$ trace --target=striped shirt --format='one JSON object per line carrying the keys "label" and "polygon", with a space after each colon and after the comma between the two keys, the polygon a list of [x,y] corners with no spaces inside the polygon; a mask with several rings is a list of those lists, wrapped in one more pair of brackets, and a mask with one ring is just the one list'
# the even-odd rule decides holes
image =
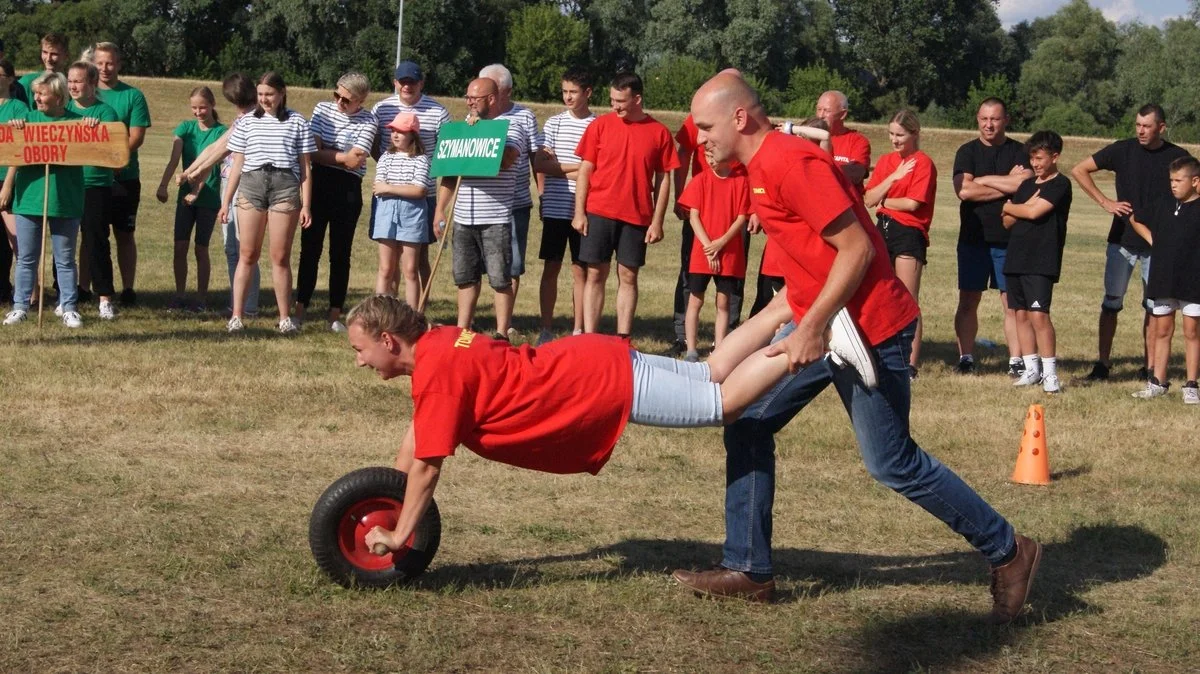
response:
{"label": "striped shirt", "polygon": [[520,154],[513,168],[516,172],[515,193],[513,208],[522,208],[532,206],[530,183],[531,174],[530,155],[540,149],[544,143],[534,113],[522,105],[514,104],[508,112],[499,115],[494,119],[510,121],[510,140],[513,136],[511,128],[515,126],[519,131],[519,141],[517,145]]}
{"label": "striped shirt", "polygon": [[[373,152],[377,128],[377,119],[373,113],[362,108],[348,117],[331,101],[318,102],[313,111],[310,124],[313,135],[321,139],[322,147],[339,152],[347,152],[353,148],[359,148],[369,155]],[[366,168],[365,163],[357,169],[352,170],[339,165],[333,167],[361,177],[365,176]]]}
{"label": "striped shirt", "polygon": [[245,115],[238,119],[228,141],[228,151],[241,154],[245,156],[242,171],[244,173],[270,165],[280,169],[290,169],[299,179],[300,155],[316,152],[316,144],[308,123],[299,113],[289,109],[287,119],[281,122],[273,115],[264,113],[261,117],[256,117],[253,113]]}
{"label": "striped shirt", "polygon": [[[514,205],[514,191],[517,180],[518,161],[508,168],[501,170],[497,176],[488,178],[472,177],[462,177],[453,212],[454,223],[479,226],[510,222]],[[516,123],[509,123],[505,147],[520,148],[523,136],[521,128]]]}
{"label": "striped shirt", "polygon": [[[577,164],[582,162],[575,152],[583,133],[596,117],[593,113],[584,118],[577,118],[568,110],[548,118],[544,128],[544,147],[553,151],[560,164]],[[568,219],[574,218],[576,184],[576,180],[546,175],[544,182],[544,190],[541,201],[542,218]]]}
{"label": "striped shirt", "polygon": [[[431,161],[436,144],[438,132],[442,124],[451,121],[447,109],[436,101],[424,95],[412,106],[403,103],[397,94],[378,102],[371,111],[376,115],[379,127],[379,141],[386,150],[391,131],[387,126],[397,114],[402,112],[415,114],[418,118],[420,127],[419,136],[425,149],[425,155]],[[426,182],[427,195],[436,195],[436,180],[430,176]]]}
{"label": "striped shirt", "polygon": [[[425,187],[427,182],[430,164],[428,157],[424,155],[411,156],[404,152],[385,152],[377,162],[375,182],[381,182],[391,185],[415,185]],[[427,192],[426,197],[435,195]]]}

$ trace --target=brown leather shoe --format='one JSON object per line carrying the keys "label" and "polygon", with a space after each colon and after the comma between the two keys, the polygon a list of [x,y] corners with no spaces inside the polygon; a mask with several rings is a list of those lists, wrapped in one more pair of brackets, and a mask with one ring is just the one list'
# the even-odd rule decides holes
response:
{"label": "brown leather shoe", "polygon": [[705,571],[675,570],[671,576],[678,582],[698,594],[718,598],[731,598],[757,602],[769,603],[773,600],[775,587],[774,579],[761,583],[755,582],[745,573],[721,567]]}
{"label": "brown leather shoe", "polygon": [[1042,545],[1024,536],[1015,535],[1016,554],[1012,560],[1003,566],[992,569],[991,592],[994,603],[989,619],[992,624],[1005,624],[1014,620],[1023,612],[1042,554]]}

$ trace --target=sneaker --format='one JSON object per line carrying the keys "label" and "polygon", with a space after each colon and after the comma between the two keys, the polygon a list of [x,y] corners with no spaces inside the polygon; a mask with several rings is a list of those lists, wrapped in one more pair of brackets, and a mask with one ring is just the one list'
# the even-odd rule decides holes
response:
{"label": "sneaker", "polygon": [[227,331],[230,333],[235,333],[243,331],[245,328],[244,324],[241,318],[236,316],[232,316],[227,323]]}
{"label": "sneaker", "polygon": [[829,345],[831,362],[841,367],[854,367],[867,389],[875,389],[878,384],[877,372],[871,351],[863,339],[861,333],[844,307],[836,313],[830,324],[830,336]]}
{"label": "sneaker", "polygon": [[519,331],[512,327],[510,327],[506,333],[507,340],[511,343],[515,342],[519,339],[520,335]]}
{"label": "sneaker", "polygon": [[956,373],[963,375],[972,375],[976,374],[976,369],[974,361],[972,357],[968,355],[961,356],[955,368]]}
{"label": "sneaker", "polygon": [[120,304],[125,307],[132,307],[137,305],[137,293],[132,289],[127,288],[122,291],[119,297]]}
{"label": "sneaker", "polygon": [[101,300],[99,304],[99,318],[103,320],[114,320],[116,317],[116,313],[115,308],[111,300]]}
{"label": "sneaker", "polygon": [[491,339],[499,341],[509,342],[508,338],[505,334],[498,332],[494,332]]}
{"label": "sneaker", "polygon": [[14,325],[27,319],[28,312],[26,310],[16,309],[12,309],[5,317],[3,321],[3,325]]}
{"label": "sneaker", "polygon": [[908,367],[909,373],[910,382],[914,381],[918,378],[919,374],[919,369],[915,366],[910,364]]}
{"label": "sneaker", "polygon": [[688,350],[686,341],[680,340],[676,340],[670,347],[665,355],[677,358],[686,354]]}
{"label": "sneaker", "polygon": [[64,313],[62,305],[56,305],[54,312],[55,317],[63,318]]}
{"label": "sneaker", "polygon": [[698,363],[700,359],[697,351],[693,350],[689,350],[684,357],[684,361],[690,363]]}
{"label": "sneaker", "polygon": [[1024,362],[1019,360],[1014,362],[1010,362],[1008,368],[1008,375],[1012,378],[1016,379],[1021,377],[1024,372]]}
{"label": "sneaker", "polygon": [[993,608],[988,620],[993,624],[1006,624],[1017,618],[1024,610],[1042,555],[1042,545],[1021,535],[1015,535],[1016,552],[1012,560],[1001,566],[992,568],[990,592],[993,598]]}
{"label": "sneaker", "polygon": [[1184,384],[1181,390],[1183,398],[1183,402],[1186,404],[1200,404],[1200,387],[1194,379]]}
{"label": "sneaker", "polygon": [[330,325],[330,330],[335,333],[341,334],[347,332],[347,327],[342,321],[338,320],[333,320]]}
{"label": "sneaker", "polygon": [[1138,399],[1150,399],[1160,397],[1167,394],[1169,387],[1169,382],[1160,384],[1156,378],[1152,377],[1147,382],[1145,388],[1132,394],[1132,397]]}
{"label": "sneaker", "polygon": [[1012,385],[1016,387],[1030,386],[1042,383],[1043,379],[1043,375],[1039,370],[1027,369],[1022,374]]}
{"label": "sneaker", "polygon": [[1097,360],[1090,372],[1084,377],[1084,381],[1093,383],[1106,381],[1109,377],[1110,373],[1110,368]]}
{"label": "sneaker", "polygon": [[279,333],[285,335],[294,334],[299,332],[299,328],[295,322],[293,321],[291,317],[285,317],[280,320],[277,327]]}
{"label": "sneaker", "polygon": [[1061,390],[1060,380],[1056,374],[1051,374],[1043,376],[1042,380],[1043,392],[1051,394],[1059,393]]}
{"label": "sneaker", "polygon": [[574,329],[572,333],[572,336],[578,336],[582,334],[584,334],[582,329]]}
{"label": "sneaker", "polygon": [[62,315],[63,324],[68,328],[74,329],[81,328],[83,324],[79,313],[75,311],[65,311]]}
{"label": "sneaker", "polygon": [[555,339],[555,337],[553,333],[546,329],[542,329],[536,341],[535,346],[539,347]]}

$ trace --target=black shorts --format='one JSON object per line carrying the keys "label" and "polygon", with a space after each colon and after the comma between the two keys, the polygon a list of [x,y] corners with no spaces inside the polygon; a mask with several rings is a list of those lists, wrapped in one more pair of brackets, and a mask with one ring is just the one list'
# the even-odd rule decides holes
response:
{"label": "black shorts", "polygon": [[1051,277],[1042,275],[1005,275],[1007,290],[1008,309],[1049,313],[1052,299],[1054,281]]}
{"label": "black shorts", "polygon": [[897,257],[905,256],[914,258],[923,265],[927,264],[926,252],[928,245],[922,232],[917,228],[905,225],[886,215],[880,214],[878,218],[877,227],[884,239],[890,259],[894,263]]}
{"label": "black shorts", "polygon": [[131,180],[114,182],[112,188],[111,211],[111,224],[116,231],[134,232],[136,228],[136,221],[140,198],[141,187],[139,178]]}
{"label": "black shorts", "polygon": [[561,262],[568,246],[570,250],[572,263],[579,264],[580,244],[581,238],[579,232],[572,227],[571,220],[556,218],[544,218],[543,223],[542,235],[538,258],[544,261]]}
{"label": "black shorts", "polygon": [[588,214],[588,234],[581,237],[579,259],[586,264],[609,264],[615,251],[617,262],[621,265],[632,268],[639,268],[645,265],[646,249],[645,237],[647,228],[620,221]]}
{"label": "black shorts", "polygon": [[693,273],[688,272],[688,289],[692,294],[703,295],[707,290],[710,280],[715,279],[716,289],[718,293],[729,295],[733,295],[737,293],[739,278],[731,276]]}

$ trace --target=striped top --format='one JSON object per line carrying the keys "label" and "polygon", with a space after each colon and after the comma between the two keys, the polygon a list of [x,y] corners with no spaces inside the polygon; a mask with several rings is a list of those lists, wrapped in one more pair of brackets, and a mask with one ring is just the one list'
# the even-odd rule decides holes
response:
{"label": "striped top", "polygon": [[[378,138],[385,151],[391,131],[387,125],[401,112],[416,114],[420,125],[419,136],[425,149],[425,155],[431,161],[436,144],[438,132],[442,124],[451,121],[447,109],[436,101],[424,95],[412,106],[404,104],[396,94],[377,103],[372,110],[376,117],[379,128]],[[426,181],[427,195],[436,194],[436,180],[429,176]]]}
{"label": "striped top", "polygon": [[[383,182],[390,185],[416,185],[425,187],[428,179],[430,160],[424,155],[409,156],[406,152],[387,152],[382,155],[377,163],[375,182]],[[426,197],[436,196],[427,191]]]}
{"label": "striped top", "polygon": [[[362,108],[348,117],[331,101],[318,102],[313,111],[310,124],[312,134],[321,139],[323,148],[346,152],[353,148],[359,148],[369,155],[373,152],[377,129],[377,119],[373,113]],[[339,165],[332,167],[362,178],[366,173],[365,163],[357,169],[351,170]]]}
{"label": "striped top", "polygon": [[516,146],[519,150],[519,157],[514,165],[516,181],[514,185],[515,195],[513,208],[522,208],[532,206],[530,183],[531,174],[530,155],[540,149],[544,143],[534,113],[523,105],[515,104],[508,112],[498,115],[495,120],[508,120],[510,124],[509,139],[514,138],[511,129],[516,126],[519,131],[519,141]]}
{"label": "striped top", "polygon": [[[514,191],[517,180],[518,161],[508,168],[502,169],[496,177],[462,177],[453,212],[454,222],[464,225],[480,226],[510,222],[514,205]],[[521,147],[523,132],[518,124],[509,123],[505,147]]]}
{"label": "striped top", "polygon": [[[578,164],[582,160],[574,153],[585,130],[595,119],[594,113],[583,119],[576,118],[570,111],[564,111],[548,119],[544,127],[544,147],[553,151],[558,161],[564,164]],[[542,218],[570,219],[574,218],[576,184],[576,180],[546,175],[544,182],[544,190],[541,201]]]}
{"label": "striped top", "polygon": [[256,117],[253,113],[242,116],[237,120],[228,141],[228,150],[232,153],[244,154],[243,174],[270,165],[280,169],[290,169],[299,179],[300,155],[316,152],[316,144],[308,123],[299,113],[289,109],[287,119],[281,122],[273,115],[264,113],[261,117]]}

